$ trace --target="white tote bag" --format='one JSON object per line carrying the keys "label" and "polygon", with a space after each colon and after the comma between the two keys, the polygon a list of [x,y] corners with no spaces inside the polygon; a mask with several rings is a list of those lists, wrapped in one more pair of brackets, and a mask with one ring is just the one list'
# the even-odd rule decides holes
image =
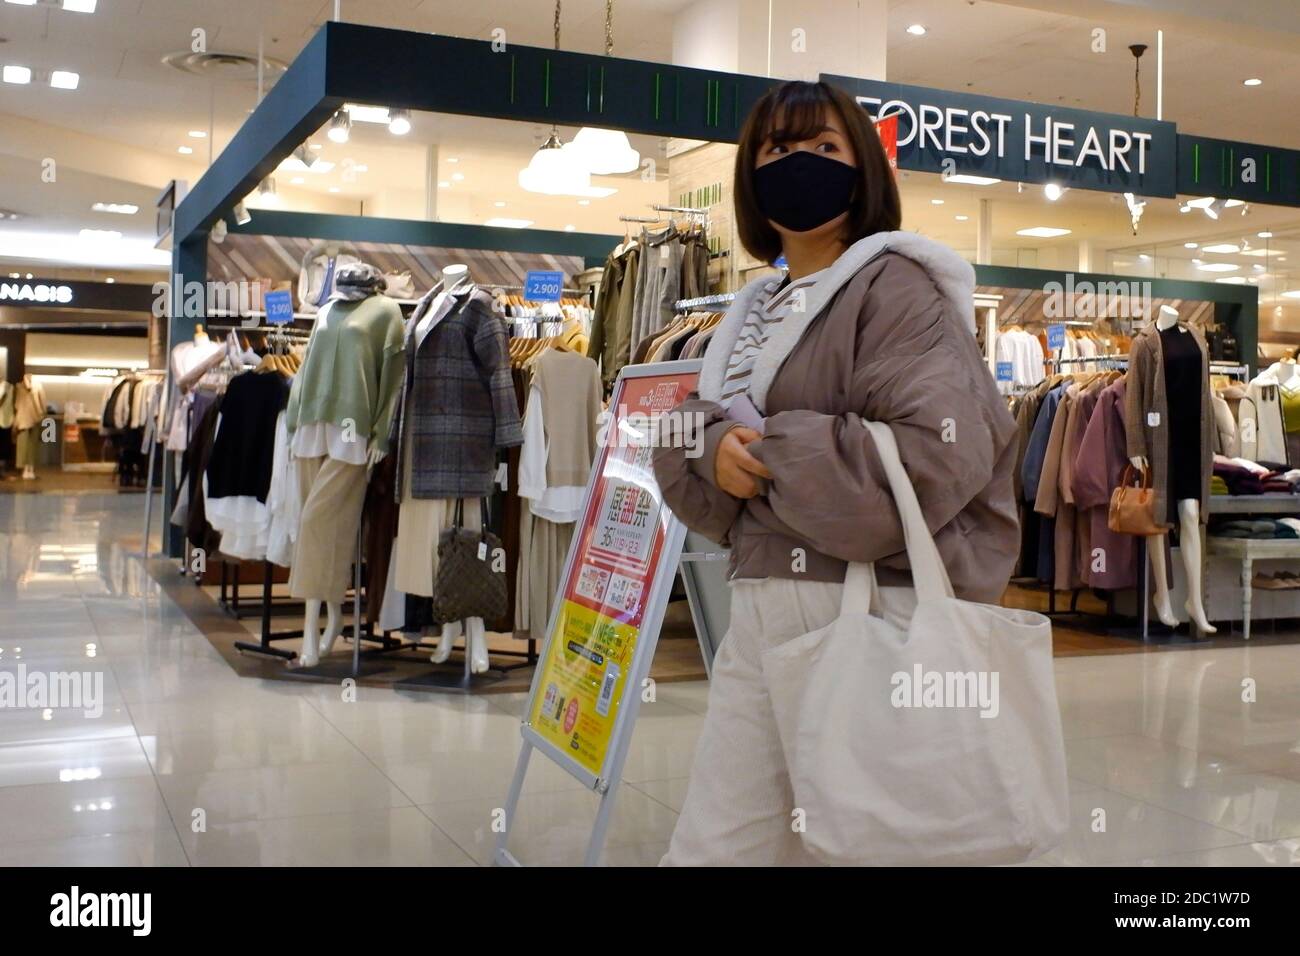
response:
{"label": "white tote bag", "polygon": [[875,440],[901,518],[916,596],[916,609],[905,629],[869,613],[878,594],[873,564],[849,565],[839,618],[826,627],[785,643],[763,654],[762,665],[803,826],[804,847],[824,863],[846,865],[985,865],[1024,862],[1061,843],[1068,828],[1068,800],[1063,739],[1055,689],[1050,622],[1041,614],[956,599],[887,424],[863,422]]}

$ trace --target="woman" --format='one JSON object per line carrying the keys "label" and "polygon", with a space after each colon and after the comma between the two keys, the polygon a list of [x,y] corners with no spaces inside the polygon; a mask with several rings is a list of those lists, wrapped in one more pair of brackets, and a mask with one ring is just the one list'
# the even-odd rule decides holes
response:
{"label": "woman", "polygon": [[[686,525],[731,548],[732,622],[714,663],[708,710],[684,804],[665,865],[810,863],[799,842],[791,787],[761,668],[762,652],[835,620],[847,562],[875,562],[887,617],[904,621],[916,601],[910,583],[901,525],[864,419],[889,423],[958,598],[996,603],[1006,587],[1019,543],[1012,482],[1014,424],[976,345],[973,314],[974,269],[951,250],[916,234],[899,232],[900,202],[893,174],[869,117],[848,95],[823,83],[791,82],[772,89],[756,104],[743,129],[735,169],[737,231],[746,249],[768,263],[785,254],[789,275],[757,279],[742,289],[707,349],[698,390],[680,409],[700,433],[656,452],[655,469],[666,502]],[[827,727],[826,733],[857,733],[854,727]]]}

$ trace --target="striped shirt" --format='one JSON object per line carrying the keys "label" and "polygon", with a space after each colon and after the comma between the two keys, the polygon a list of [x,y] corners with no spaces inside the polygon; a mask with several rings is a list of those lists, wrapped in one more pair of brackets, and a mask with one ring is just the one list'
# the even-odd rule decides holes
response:
{"label": "striped shirt", "polygon": [[720,403],[725,407],[738,396],[747,392],[755,363],[764,346],[776,328],[793,312],[802,311],[812,288],[827,270],[822,270],[797,280],[787,281],[768,297],[758,296],[752,305],[731,353],[721,393]]}

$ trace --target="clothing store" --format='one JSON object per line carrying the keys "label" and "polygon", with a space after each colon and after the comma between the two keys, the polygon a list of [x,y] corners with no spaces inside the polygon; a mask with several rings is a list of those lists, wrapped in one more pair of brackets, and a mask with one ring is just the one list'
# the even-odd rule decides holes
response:
{"label": "clothing store", "polygon": [[[158,409],[156,452],[166,488],[145,519],[166,525],[168,562],[230,617],[248,620],[229,660],[265,677],[268,662],[295,679],[353,678],[419,689],[524,689],[541,650],[582,509],[604,406],[623,369],[700,359],[739,287],[781,266],[752,259],[739,245],[731,211],[733,146],[749,106],[773,80],[515,45],[501,58],[484,42],[329,22],[288,74],[330,78],[322,97],[282,80],[175,212],[173,273],[184,281],[253,283],[258,293],[238,309],[195,312],[173,293],[167,396]],[[1271,582],[1300,573],[1300,554],[1285,551],[1300,512],[1300,452],[1288,439],[1300,431],[1288,395],[1295,362],[1259,362],[1261,272],[1287,245],[1267,232],[1300,198],[1272,185],[1228,181],[1222,143],[1179,134],[1172,122],[1058,109],[1054,117],[1106,139],[1147,143],[1142,169],[1059,164],[1057,151],[971,150],[952,173],[953,136],[908,128],[920,108],[1024,116],[1004,132],[1036,141],[1047,107],[829,76],[894,128],[905,227],[941,236],[975,265],[971,330],[1018,426],[1015,480],[1023,540],[1008,605],[1045,610],[1089,640],[1195,640],[1216,626],[1247,630],[1255,617],[1290,617],[1292,594],[1254,574],[1252,561],[1267,559]],[[273,175],[311,165],[310,143],[361,121],[358,103],[421,126],[427,113],[483,139],[514,127],[550,130],[517,182],[534,185],[573,127],[623,138],[603,169],[636,170],[618,151],[660,156],[661,180],[601,174],[563,185],[559,171],[522,218],[466,224],[474,205],[466,146],[439,144],[422,218],[393,208],[352,215],[294,212],[257,202]],[[681,560],[680,610],[662,628],[686,632],[672,666],[702,677],[726,625],[727,552],[692,531]],[[1149,246],[1060,239],[1096,212],[1160,237]],[[1110,519],[1119,489],[1149,490],[1151,527],[1124,532]],[[431,84],[400,65],[437,62],[448,82]],[[1046,185],[1070,191],[1070,201],[1042,210]],[[1236,283],[1204,278],[1244,266],[1252,273]],[[1235,156],[1287,152],[1234,143]],[[1230,217],[1249,208],[1253,241]],[[1215,217],[1197,198],[1215,184]]]}
{"label": "clothing store", "polygon": [[149,284],[94,282],[82,279],[49,278],[16,273],[0,281],[0,474],[6,478],[0,490],[36,490],[69,482],[83,488],[143,488],[144,434],[150,395],[162,385],[161,360],[166,340],[165,318],[152,315],[156,294]]}

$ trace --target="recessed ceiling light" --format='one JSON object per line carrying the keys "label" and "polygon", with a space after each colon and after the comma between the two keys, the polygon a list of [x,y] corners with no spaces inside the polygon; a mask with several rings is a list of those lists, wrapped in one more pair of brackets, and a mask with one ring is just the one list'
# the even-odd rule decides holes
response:
{"label": "recessed ceiling light", "polygon": [[70,12],[89,13],[94,13],[97,5],[97,0],[63,0],[63,9]]}
{"label": "recessed ceiling light", "polygon": [[291,185],[301,185],[305,183],[305,178],[300,176],[294,177],[290,180]]}
{"label": "recessed ceiling light", "polygon": [[341,191],[340,187],[334,186],[328,188],[328,192],[337,194]]}
{"label": "recessed ceiling light", "polygon": [[108,284],[114,284],[115,282],[115,278],[113,277],[107,277],[104,281]]}
{"label": "recessed ceiling light", "polygon": [[368,165],[364,164],[357,164],[353,166],[353,171],[357,173],[364,173],[368,172]]}
{"label": "recessed ceiling light", "polygon": [[1190,249],[1194,249],[1198,248],[1198,243],[1194,242],[1186,242],[1183,247]]}
{"label": "recessed ceiling light", "polygon": [[1253,271],[1262,272],[1266,269],[1265,264],[1257,263],[1252,266]]}
{"label": "recessed ceiling light", "polygon": [[351,114],[344,110],[338,110],[333,115],[330,121],[327,136],[331,141],[343,145],[349,141],[351,125]]}
{"label": "recessed ceiling light", "polygon": [[133,215],[138,213],[139,209],[138,205],[127,203],[112,203],[96,202],[91,207],[93,211],[126,215]]}
{"label": "recessed ceiling light", "polygon": [[55,70],[51,72],[50,81],[50,86],[55,89],[72,90],[76,90],[79,86],[80,77],[78,72],[59,70]]}
{"label": "recessed ceiling light", "polygon": [[1192,258],[1191,261],[1193,265],[1198,265],[1204,261],[1199,258]]}
{"label": "recessed ceiling light", "polygon": [[1050,182],[1044,185],[1044,195],[1050,201],[1056,201],[1060,199],[1064,191],[1059,184]]}
{"label": "recessed ceiling light", "polygon": [[947,183],[983,186],[993,185],[1002,182],[1002,179],[974,175],[960,174],[956,174],[944,177],[943,181]]}
{"label": "recessed ceiling light", "polygon": [[563,231],[570,232],[576,231],[575,225],[571,224],[566,224]]}
{"label": "recessed ceiling light", "polygon": [[189,155],[193,153],[193,149],[190,147],[185,145],[178,147],[178,153],[185,155]]}
{"label": "recessed ceiling light", "polygon": [[6,0],[6,2],[11,3],[17,5],[35,5],[38,0]]}
{"label": "recessed ceiling light", "polygon": [[1219,262],[1203,263],[1197,267],[1200,271],[1213,272],[1231,272],[1238,271],[1241,267],[1235,264]]}
{"label": "recessed ceiling light", "polygon": [[1243,250],[1242,255],[1257,257],[1280,256],[1282,250],[1275,248],[1251,248],[1253,249]]}
{"label": "recessed ceiling light", "polygon": [[1240,276],[1232,276],[1228,277],[1224,277],[1213,280],[1218,283],[1231,284],[1244,284],[1247,280]]}
{"label": "recessed ceiling light", "polygon": [[485,225],[490,226],[508,228],[525,228],[533,224],[532,220],[499,217],[495,217],[490,219],[486,220]]}
{"label": "recessed ceiling light", "polygon": [[122,233],[117,231],[111,230],[81,229],[78,234],[82,239],[101,240],[115,241],[122,239]]}
{"label": "recessed ceiling light", "polygon": [[945,201],[941,199],[936,198],[931,200],[931,205],[943,205]]}
{"label": "recessed ceiling light", "polygon": [[955,220],[963,222],[969,220],[969,216],[960,214],[955,216]]}
{"label": "recessed ceiling light", "polygon": [[1273,237],[1273,233],[1270,231],[1262,231],[1257,234],[1258,238],[1265,239],[1270,239]]}
{"label": "recessed ceiling light", "polygon": [[581,199],[577,201],[579,206],[586,206],[590,205],[590,200],[585,199]]}
{"label": "recessed ceiling light", "polygon": [[187,132],[189,137],[199,139],[207,138],[207,132],[202,130],[191,130]]}
{"label": "recessed ceiling light", "polygon": [[449,188],[452,184],[448,181],[438,181],[438,188]]}
{"label": "recessed ceiling light", "polygon": [[460,162],[459,157],[448,157],[447,160],[450,163],[455,164]]}
{"label": "recessed ceiling light", "polygon": [[410,110],[398,108],[391,111],[390,118],[388,125],[390,133],[399,136],[403,136],[409,133],[412,127]]}
{"label": "recessed ceiling light", "polygon": [[4,82],[14,84],[26,84],[30,83],[31,77],[31,71],[28,67],[12,65],[7,65],[3,67],[2,76]]}
{"label": "recessed ceiling light", "polygon": [[1235,254],[1241,251],[1240,245],[1230,243],[1218,243],[1216,244],[1206,245],[1201,248],[1203,252],[1223,254]]}
{"label": "recessed ceiling light", "polygon": [[310,144],[309,148],[313,151],[320,151],[324,149],[323,144]]}
{"label": "recessed ceiling light", "polygon": [[456,172],[451,175],[451,181],[463,181],[465,177],[463,173]]}
{"label": "recessed ceiling light", "polygon": [[1070,234],[1072,230],[1061,228],[1040,226],[1017,230],[1017,235],[1028,237],[1043,238],[1054,238]]}
{"label": "recessed ceiling light", "polygon": [[498,208],[502,208],[506,206],[506,204],[503,200],[494,202],[494,206]]}
{"label": "recessed ceiling light", "polygon": [[1292,290],[1281,293],[1282,298],[1283,297],[1295,299],[1300,299],[1300,289],[1295,289],[1297,290]]}
{"label": "recessed ceiling light", "polygon": [[1258,86],[1262,84],[1262,79],[1258,78],[1248,78],[1243,80],[1243,85],[1250,87]]}
{"label": "recessed ceiling light", "polygon": [[917,23],[909,25],[906,29],[907,33],[914,36],[924,36],[927,32],[926,26]]}
{"label": "recessed ceiling light", "polygon": [[1149,254],[1139,254],[1139,259],[1143,261],[1149,261],[1151,257]]}

